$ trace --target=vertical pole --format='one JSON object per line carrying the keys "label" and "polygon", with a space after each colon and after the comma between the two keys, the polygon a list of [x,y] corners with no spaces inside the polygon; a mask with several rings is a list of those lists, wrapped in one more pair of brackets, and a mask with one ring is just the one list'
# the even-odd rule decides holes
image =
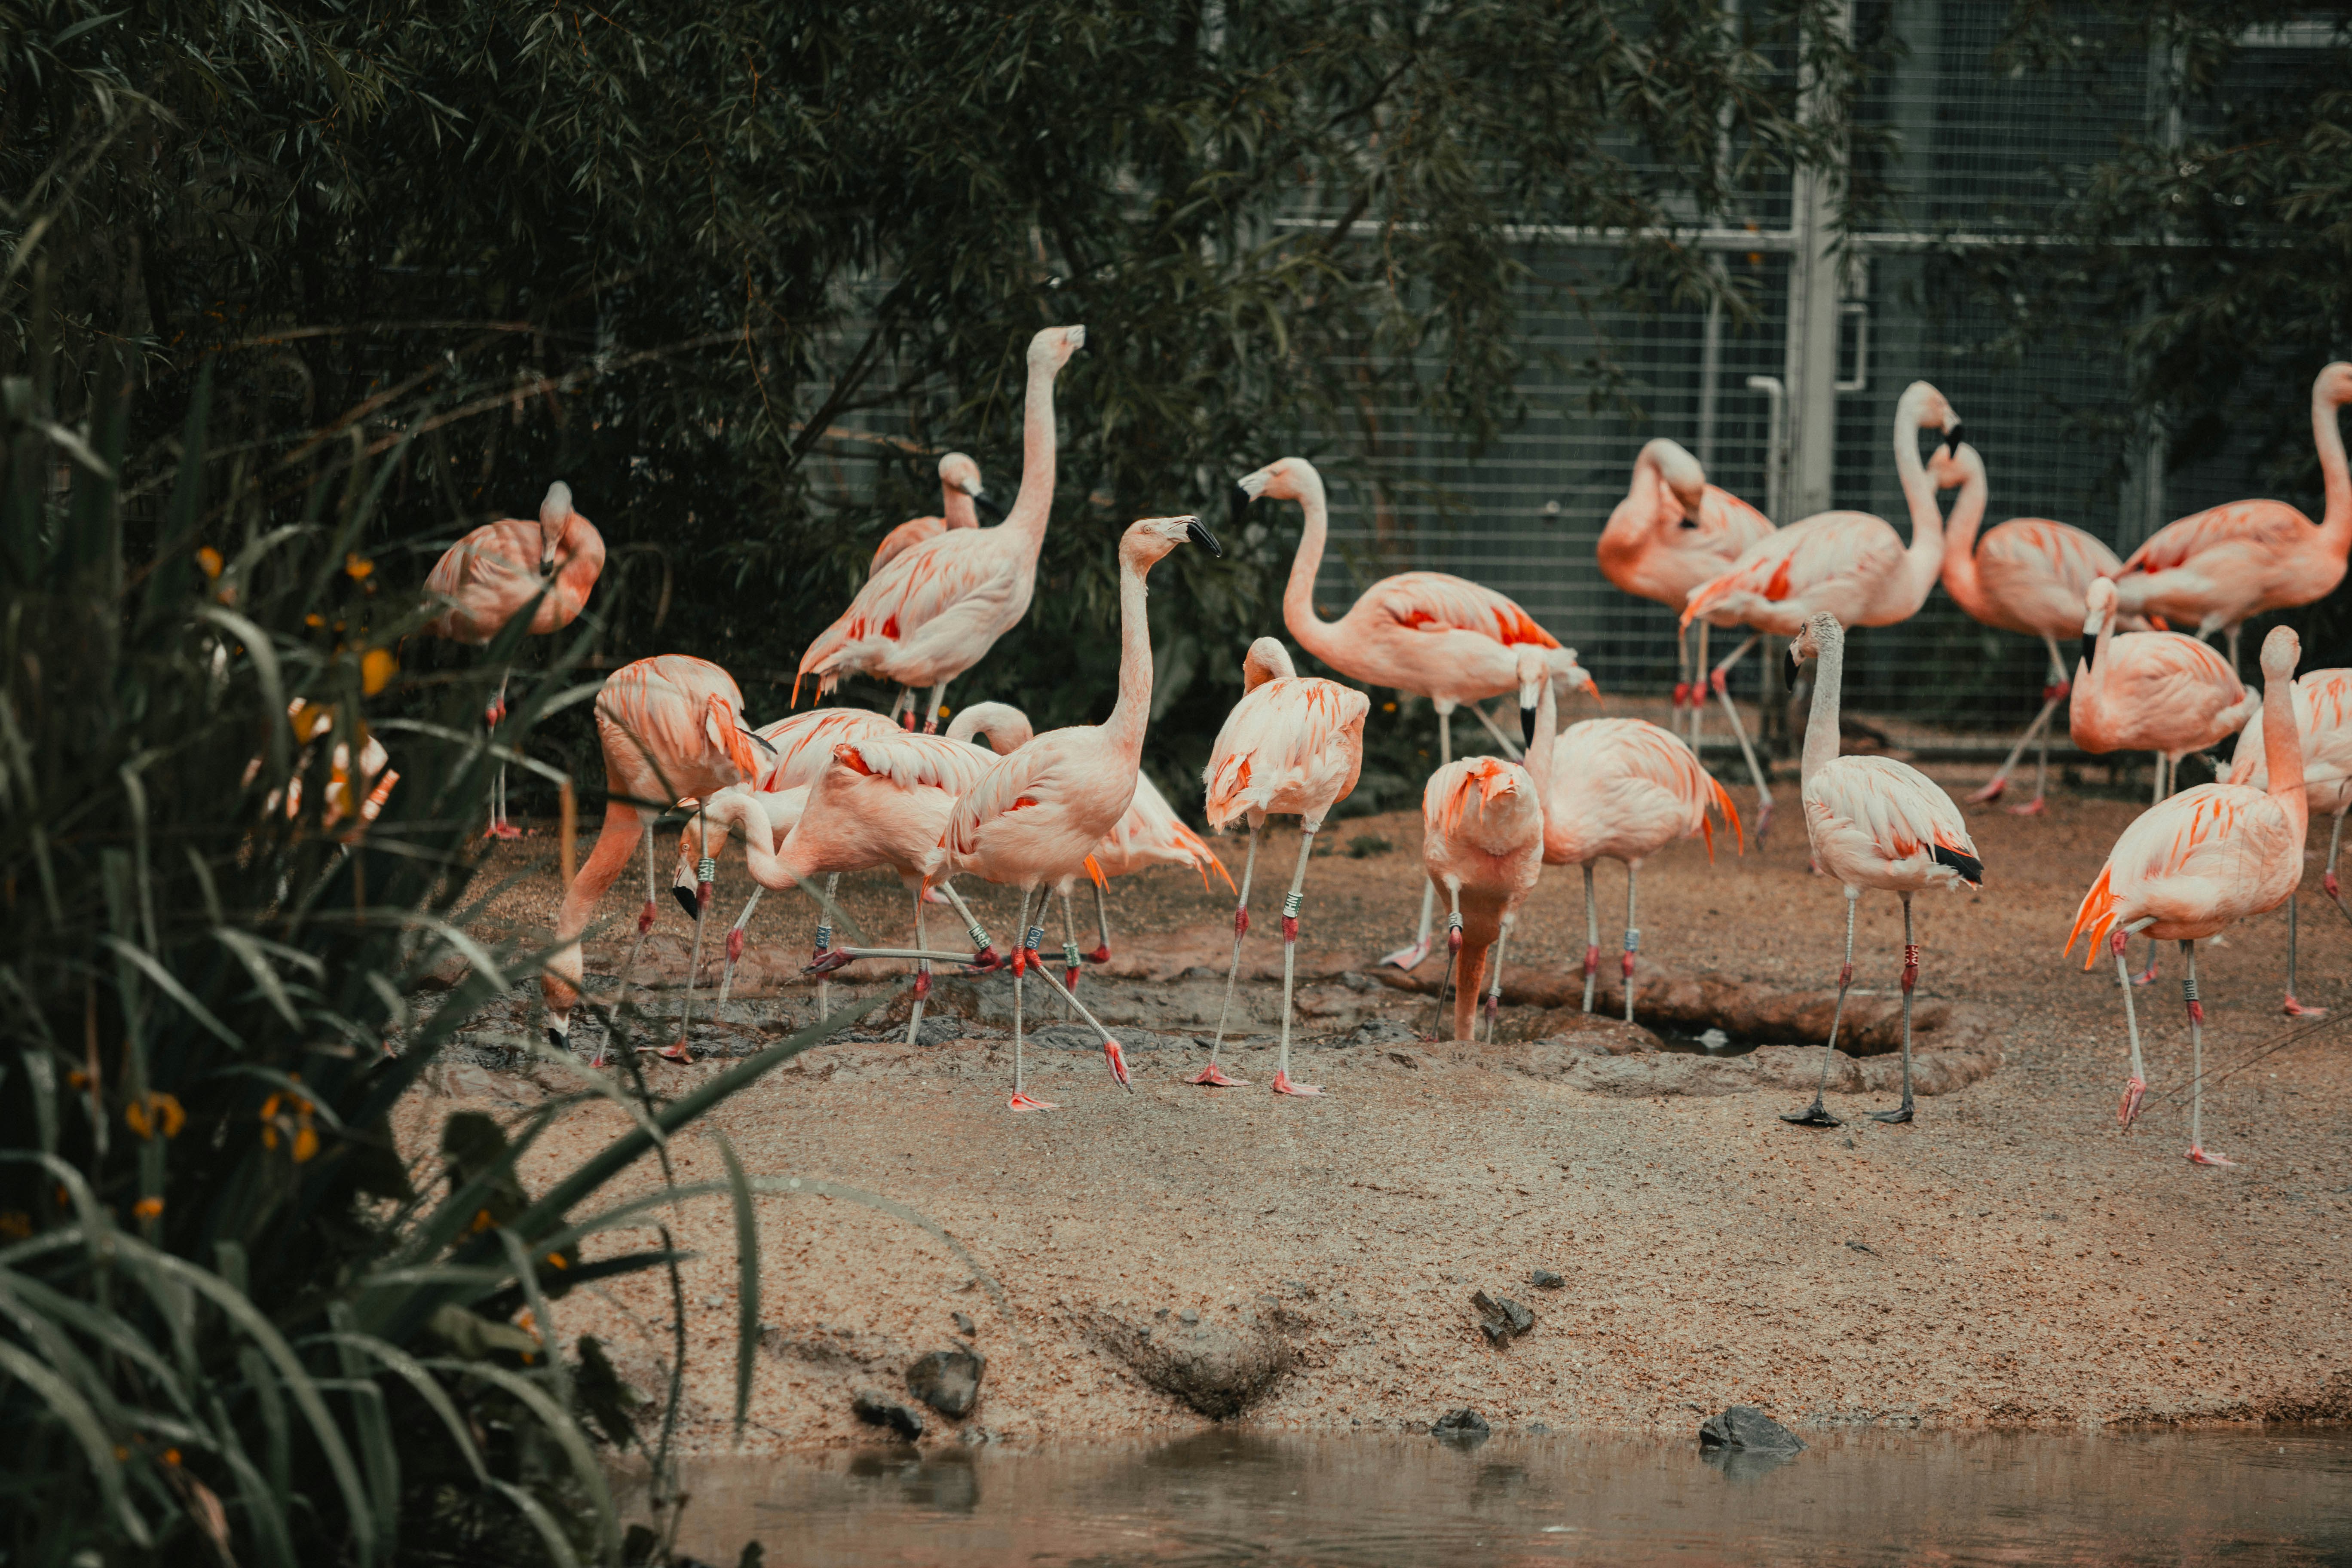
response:
{"label": "vertical pole", "polygon": [[[1785,513],[1773,519],[1780,525],[1831,509],[1834,486],[1837,360],[1841,286],[1836,244],[1834,197],[1838,174],[1826,169],[1801,168],[1792,178],[1792,224],[1799,244],[1791,258],[1784,374],[1787,388],[1790,462]],[[1802,113],[1812,121],[1828,118],[1836,85],[1811,75],[1804,83]],[[1843,32],[1851,29],[1853,0],[1845,0],[1829,25]]]}

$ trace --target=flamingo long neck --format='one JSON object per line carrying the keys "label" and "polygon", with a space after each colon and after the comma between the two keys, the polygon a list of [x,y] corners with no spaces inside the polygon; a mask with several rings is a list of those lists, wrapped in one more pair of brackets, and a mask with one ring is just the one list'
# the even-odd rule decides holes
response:
{"label": "flamingo long neck", "polygon": [[2339,558],[2352,552],[2352,471],[2347,471],[2347,450],[2339,423],[2339,405],[2325,393],[2325,383],[2313,393],[2313,418],[2315,442],[2323,473],[2326,505],[2320,531],[2326,546]]}
{"label": "flamingo long neck", "polygon": [[2294,685],[2291,671],[2284,676],[2265,675],[2262,717],[2264,760],[2268,776],[2268,793],[2282,806],[2295,827],[2300,862],[2300,841],[2307,825],[2308,811],[2299,727],[2294,710]]}
{"label": "flamingo long neck", "polygon": [[1940,579],[1952,598],[1969,615],[1981,619],[1988,607],[1974,552],[1977,534],[1987,506],[1989,486],[1981,469],[1970,470],[1947,523]]}
{"label": "flamingo long neck", "polygon": [[999,528],[1019,536],[1028,558],[1034,560],[1042,545],[1056,482],[1056,437],[1053,391],[1058,368],[1046,360],[1033,359],[1029,363],[1024,411],[1024,468],[1016,499]]}
{"label": "flamingo long neck", "polygon": [[1525,765],[1535,784],[1535,797],[1539,809],[1548,797],[1555,750],[1557,703],[1552,681],[1547,674],[1541,684],[1536,724],[1525,755]]}
{"label": "flamingo long neck", "polygon": [[2077,670],[2074,687],[2084,695],[2085,700],[2095,703],[2102,691],[2117,612],[2111,605],[2102,620],[2095,637],[2086,636],[2083,659]]}
{"label": "flamingo long neck", "polygon": [[[943,505],[942,515],[949,529],[974,528],[979,524],[973,499],[955,484],[942,480]],[[1050,454],[1051,434],[1049,429],[1048,442]],[[1051,417],[1049,407],[1048,416],[1049,426]]]}
{"label": "flamingo long neck", "polygon": [[1124,756],[1130,774],[1139,760],[1150,708],[1154,677],[1145,581],[1148,566],[1123,549],[1120,557],[1120,589],[1121,647],[1118,700],[1102,728],[1110,742]]}
{"label": "flamingo long neck", "polygon": [[1819,641],[1811,703],[1801,762],[1801,782],[1808,786],[1819,771],[1838,757],[1840,751],[1839,714],[1842,692],[1843,663],[1843,632]]}
{"label": "flamingo long neck", "polygon": [[1942,570],[1946,553],[1944,522],[1934,481],[1926,469],[1917,451],[1917,436],[1921,422],[1916,411],[1898,405],[1895,435],[1896,467],[1913,524],[1913,533],[1900,577],[1910,604],[1922,605]]}
{"label": "flamingo long neck", "polygon": [[705,809],[709,818],[726,827],[743,846],[747,868],[760,886],[770,890],[782,890],[799,885],[806,874],[798,856],[797,827],[784,837],[783,842],[772,847],[764,816],[753,802],[740,795],[718,795]]}
{"label": "flamingo long neck", "polygon": [[1286,626],[1307,650],[1329,664],[1336,642],[1330,624],[1319,619],[1314,606],[1314,589],[1328,536],[1328,508],[1326,495],[1319,475],[1309,475],[1300,483],[1297,498],[1303,510],[1303,532],[1284,594],[1284,616]]}

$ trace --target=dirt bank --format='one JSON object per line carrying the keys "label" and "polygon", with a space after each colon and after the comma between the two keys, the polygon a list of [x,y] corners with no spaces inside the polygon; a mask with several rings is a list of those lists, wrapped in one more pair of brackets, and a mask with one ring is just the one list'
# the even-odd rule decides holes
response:
{"label": "dirt bank", "polygon": [[[966,985],[919,1048],[884,1040],[826,1046],[763,1081],[716,1118],[753,1172],[863,1188],[922,1211],[971,1252],[985,1285],[933,1236],[843,1198],[802,1194],[761,1199],[767,1334],[753,1394],[758,1443],[803,1445],[871,1439],[848,1411],[863,1387],[903,1396],[907,1363],[970,1338],[989,1359],[978,1410],[931,1433],[1013,1438],[1184,1428],[1203,1421],[1166,1388],[1256,1377],[1266,1386],[1242,1418],[1282,1428],[1400,1428],[1469,1404],[1497,1425],[1679,1429],[1728,1402],[1756,1403],[1795,1424],[1973,1426],[2351,1415],[2352,1037],[2329,1029],[2232,1074],[2208,1090],[2205,1143],[2242,1162],[2227,1171],[2187,1165],[2179,953],[2140,997],[2151,1057],[2149,1112],[2128,1136],[2114,1124],[2124,1049],[2115,984],[2057,956],[2076,901],[2131,807],[2061,799],[2043,820],[1972,815],[1990,880],[1983,893],[1922,900],[1923,1000],[1961,1009],[1998,1048],[1999,1069],[1922,1102],[1912,1126],[1868,1122],[1892,1094],[1831,1095],[1843,1129],[1811,1131],[1778,1121],[1804,1100],[1785,1068],[1820,1053],[1762,1054],[1745,1092],[1631,1093],[1591,1079],[1629,1039],[1528,1004],[1507,1011],[1501,1045],[1414,1044],[1431,1005],[1355,973],[1406,934],[1418,890],[1417,820],[1399,816],[1340,824],[1307,885],[1306,1025],[1294,1075],[1329,1088],[1318,1101],[1271,1098],[1275,905],[1260,901],[1237,1090],[1192,1089],[1196,1021],[1216,1004],[1231,896],[1167,871],[1115,885],[1113,944],[1126,975],[1087,982],[1114,1023],[1134,1023],[1135,1093],[1121,1093],[1076,1030],[1048,1029],[1034,1083],[1058,1112],[1013,1117],[998,991]],[[1769,847],[1742,858],[1686,845],[1643,871],[1643,977],[1715,976],[1781,992],[1816,991],[1834,977],[1842,903],[1786,817]],[[721,1444],[732,1390],[735,1255],[724,1204],[706,1202],[673,1223],[699,1258],[686,1268],[695,1440]],[[2284,917],[2242,926],[2200,954],[2216,1070],[2278,1035]],[[753,924],[753,994],[698,1042],[743,1049],[810,1014],[796,971],[812,924],[803,908],[771,896]],[[562,1331],[604,1335],[628,1375],[656,1386],[671,1339],[667,1282],[649,1277],[562,1303]],[[1516,946],[1524,997],[1552,1002],[1584,948],[1580,883],[1555,873],[1540,886]],[[2352,928],[2316,895],[2305,900],[2303,1000],[2352,1010]],[[404,1110],[413,1148],[458,1103],[513,1111],[540,1094],[527,1075],[452,1070]],[[1858,984],[1889,995],[1899,959],[1899,907],[1875,897],[1861,907]],[[572,1111],[531,1162],[534,1185],[620,1128],[615,1110]],[[896,938],[907,919],[893,883],[845,884],[843,902],[869,931]],[[1499,1349],[1480,1330],[1478,1290],[1531,1308],[1534,1328]],[[502,900],[499,918],[529,927],[551,914],[556,887],[542,875]],[[683,973],[685,923],[665,896],[649,977]],[[682,1181],[719,1174],[716,1150],[692,1136],[676,1148]],[[1603,950],[1614,955],[1624,879],[1603,870]],[[1013,920],[1009,894],[978,900],[1002,942]],[[730,913],[749,886],[730,864],[719,900]],[[1295,839],[1270,834],[1262,859],[1286,868]],[[681,1088],[719,1068],[706,1063],[656,1078]],[[590,945],[591,973],[621,962],[609,941]],[[1032,984],[1032,1022],[1060,1019]],[[528,1024],[521,1002],[484,1028]]]}

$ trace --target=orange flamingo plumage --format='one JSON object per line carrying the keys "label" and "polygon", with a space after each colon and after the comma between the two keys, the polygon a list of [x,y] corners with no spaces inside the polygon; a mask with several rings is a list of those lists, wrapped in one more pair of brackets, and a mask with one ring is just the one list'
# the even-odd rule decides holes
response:
{"label": "orange flamingo plumage", "polygon": [[[2294,694],[2307,814],[2326,814],[2332,817],[2331,840],[2322,879],[2323,892],[2341,909],[2345,907],[2335,870],[2346,814],[2352,805],[2352,669],[2326,668],[2306,672],[2295,681]],[[2267,752],[2263,731],[2267,711],[2258,711],[2240,733],[2226,782],[2266,791],[2268,784]],[[2323,1016],[2327,1009],[2305,1005],[2295,998],[2299,929],[2296,895],[2287,899],[2290,940],[2284,1012],[2291,1016]]]}

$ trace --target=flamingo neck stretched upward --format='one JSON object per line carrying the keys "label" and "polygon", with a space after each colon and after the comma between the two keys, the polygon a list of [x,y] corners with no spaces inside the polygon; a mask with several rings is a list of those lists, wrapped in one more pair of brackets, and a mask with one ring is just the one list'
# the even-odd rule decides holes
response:
{"label": "flamingo neck stretched upward", "polygon": [[1111,745],[1124,757],[1130,773],[1139,762],[1151,706],[1154,674],[1148,615],[1145,574],[1150,566],[1132,548],[1121,548],[1119,564],[1119,596],[1121,639],[1118,700],[1102,728]]}
{"label": "flamingo neck stretched upward", "polygon": [[2320,526],[2321,540],[2334,556],[2341,560],[2352,552],[2352,471],[2347,470],[2347,450],[2339,422],[2340,398],[2333,389],[2336,379],[2324,373],[2313,389],[2312,410],[2315,441],[2323,474],[2326,507]]}
{"label": "flamingo neck stretched upward", "polygon": [[1898,575],[1904,602],[1915,606],[1923,605],[1944,567],[1947,551],[1942,513],[1937,500],[1937,490],[1917,451],[1917,436],[1924,421],[1908,397],[1897,405],[1895,430],[1895,458],[1898,475],[1912,522],[1912,537]]}
{"label": "flamingo neck stretched upward", "polygon": [[1824,627],[1816,632],[1817,651],[1813,689],[1801,763],[1801,785],[1809,786],[1821,770],[1840,754],[1839,715],[1842,693],[1843,631]]}
{"label": "flamingo neck stretched upward", "polygon": [[2268,794],[2287,814],[2299,842],[2307,828],[2308,812],[2300,731],[2295,712],[2294,679],[2291,667],[2284,675],[2274,675],[2266,668],[2262,709],[2263,756],[2268,778]]}
{"label": "flamingo neck stretched upward", "polygon": [[1983,620],[1990,609],[1975,555],[1978,531],[1988,505],[1989,485],[1982,466],[1971,464],[1948,519],[1945,521],[1941,580],[1953,599],[1972,617]]}
{"label": "flamingo neck stretched upward", "polygon": [[[1014,500],[999,528],[1018,538],[1027,557],[1034,560],[1042,546],[1056,482],[1057,444],[1053,389],[1059,368],[1045,359],[1030,359],[1024,406],[1023,475]],[[971,504],[967,497],[962,503],[968,510]]]}

